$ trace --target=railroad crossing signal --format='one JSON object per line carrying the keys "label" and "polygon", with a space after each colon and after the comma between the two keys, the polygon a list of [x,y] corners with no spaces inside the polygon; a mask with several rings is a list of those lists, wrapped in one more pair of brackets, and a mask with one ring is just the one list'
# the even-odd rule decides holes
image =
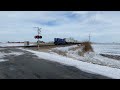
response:
{"label": "railroad crossing signal", "polygon": [[40,43],[39,39],[41,39],[43,37],[39,34],[41,34],[41,29],[43,28],[35,27],[33,27],[38,29],[38,35],[37,35],[33,38],[38,39],[38,48],[39,50],[39,43]]}

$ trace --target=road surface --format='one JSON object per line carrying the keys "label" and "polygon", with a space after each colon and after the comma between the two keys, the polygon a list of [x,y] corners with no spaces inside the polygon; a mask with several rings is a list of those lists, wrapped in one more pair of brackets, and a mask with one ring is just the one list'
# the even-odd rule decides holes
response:
{"label": "road surface", "polygon": [[[29,52],[25,51],[15,48],[3,48],[1,49],[0,47],[0,53],[8,54],[8,55],[4,56],[6,57],[0,58],[0,59],[4,59],[9,61],[0,62],[0,79],[109,79],[109,78],[104,76],[93,74],[88,73],[80,70],[74,67],[68,66],[63,65],[55,62],[48,61],[43,59],[39,59],[38,57],[33,54]],[[17,55],[11,55],[11,53],[9,56],[9,52],[10,53],[13,52],[20,52],[24,53],[24,54],[16,56]]]}

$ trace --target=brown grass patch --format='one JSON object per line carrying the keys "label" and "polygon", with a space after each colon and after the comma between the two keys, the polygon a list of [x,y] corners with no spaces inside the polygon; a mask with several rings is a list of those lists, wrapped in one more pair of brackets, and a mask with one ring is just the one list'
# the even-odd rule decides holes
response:
{"label": "brown grass patch", "polygon": [[83,52],[89,52],[89,51],[93,52],[93,49],[90,42],[88,41],[84,41],[84,43],[83,41],[81,45],[83,46]]}

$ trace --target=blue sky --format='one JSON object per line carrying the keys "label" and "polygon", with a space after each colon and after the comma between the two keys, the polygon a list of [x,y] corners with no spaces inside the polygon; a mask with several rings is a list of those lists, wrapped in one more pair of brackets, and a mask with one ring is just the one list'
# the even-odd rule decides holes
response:
{"label": "blue sky", "polygon": [[80,41],[88,40],[88,36],[90,32],[91,34],[91,40],[94,42],[120,42],[120,11],[0,11],[0,42],[15,41],[36,41],[33,37],[37,34],[37,30],[34,28],[32,27],[41,27],[42,29],[42,34],[43,38],[42,40],[46,42],[51,41],[53,41],[55,37],[62,38],[72,37]]}

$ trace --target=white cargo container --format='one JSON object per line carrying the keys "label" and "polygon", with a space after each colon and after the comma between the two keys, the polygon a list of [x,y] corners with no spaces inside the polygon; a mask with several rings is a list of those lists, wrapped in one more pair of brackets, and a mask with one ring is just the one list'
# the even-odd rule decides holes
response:
{"label": "white cargo container", "polygon": [[65,38],[66,43],[75,43],[75,40],[72,38]]}
{"label": "white cargo container", "polygon": [[29,46],[30,42],[29,44],[29,41],[24,41],[24,46]]}

